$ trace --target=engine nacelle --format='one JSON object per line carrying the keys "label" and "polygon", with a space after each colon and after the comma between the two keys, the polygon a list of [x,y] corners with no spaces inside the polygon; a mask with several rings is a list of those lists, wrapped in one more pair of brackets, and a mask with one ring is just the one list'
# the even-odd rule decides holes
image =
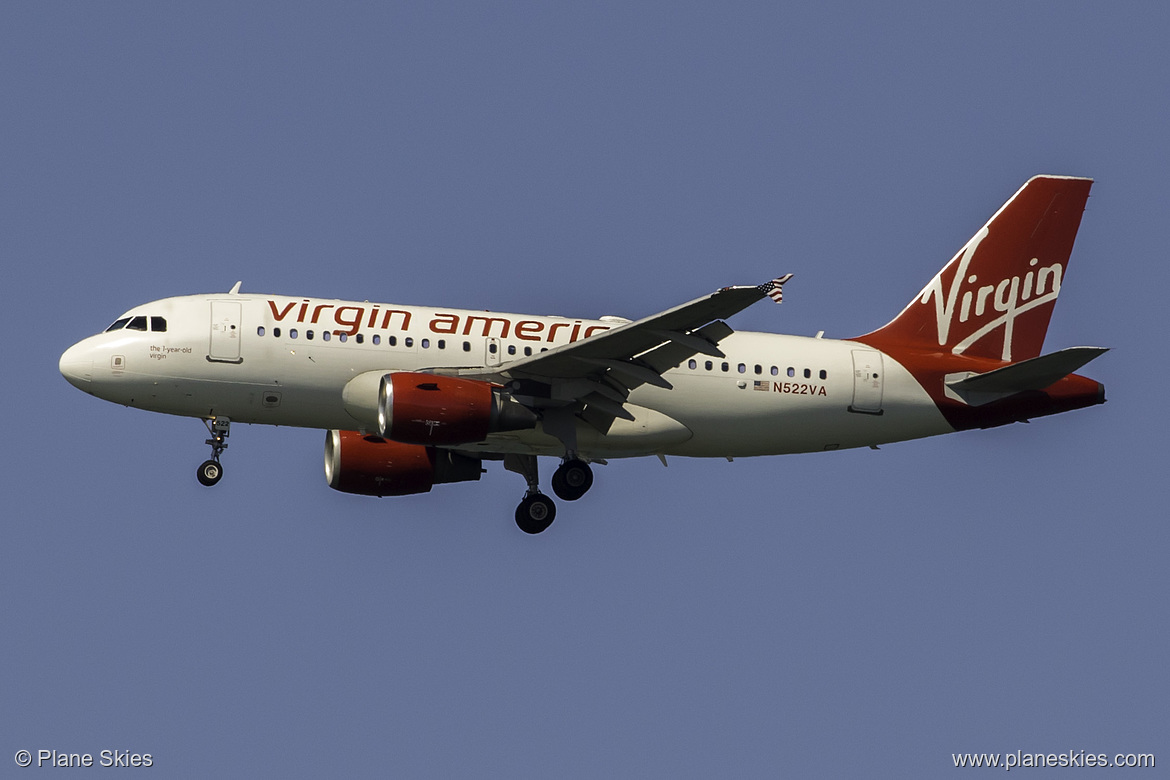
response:
{"label": "engine nacelle", "polygon": [[377,429],[382,437],[399,442],[427,445],[452,445],[483,440],[489,433],[534,427],[537,420],[535,413],[500,392],[500,388],[481,381],[422,373],[399,372],[384,375],[380,382],[377,407],[378,425]]}
{"label": "engine nacelle", "polygon": [[479,480],[482,471],[481,460],[445,450],[388,440],[377,436],[364,436],[358,432],[332,430],[327,433],[324,453],[325,473],[330,487],[343,492],[377,496],[395,496],[429,492],[434,484]]}

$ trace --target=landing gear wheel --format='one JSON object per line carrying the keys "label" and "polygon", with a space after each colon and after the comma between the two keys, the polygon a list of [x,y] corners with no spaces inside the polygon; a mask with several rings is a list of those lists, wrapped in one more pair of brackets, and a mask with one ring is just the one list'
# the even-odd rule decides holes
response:
{"label": "landing gear wheel", "polygon": [[526,533],[531,534],[541,533],[549,527],[555,518],[556,510],[554,502],[541,493],[533,493],[526,496],[517,508],[515,515],[517,526]]}
{"label": "landing gear wheel", "polygon": [[552,475],[552,487],[555,494],[562,499],[569,501],[574,501],[582,497],[592,486],[594,478],[590,466],[582,460],[574,459],[563,462]]}
{"label": "landing gear wheel", "polygon": [[219,462],[215,460],[208,460],[201,464],[197,471],[197,476],[198,480],[202,485],[210,487],[218,483],[223,475],[223,470]]}

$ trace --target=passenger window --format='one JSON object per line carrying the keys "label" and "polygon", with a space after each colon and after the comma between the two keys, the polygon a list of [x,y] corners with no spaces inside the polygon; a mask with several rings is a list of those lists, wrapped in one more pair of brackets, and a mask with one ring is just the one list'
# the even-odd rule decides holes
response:
{"label": "passenger window", "polygon": [[404,340],[404,346],[408,348],[413,347],[413,337],[406,337]]}
{"label": "passenger window", "polygon": [[421,340],[420,344],[423,349],[428,349],[430,346],[430,340],[426,338]]}
{"label": "passenger window", "polygon": [[262,325],[257,328],[257,335],[260,336],[264,336],[265,334],[265,329]]}
{"label": "passenger window", "polygon": [[742,363],[740,363],[737,367],[738,372],[742,374],[746,372],[746,365]]}
{"label": "passenger window", "polygon": [[296,329],[290,329],[289,333],[289,337],[292,339],[297,339],[298,337],[298,330]]}
{"label": "passenger window", "polygon": [[762,373],[762,366],[758,364],[757,363],[754,367],[754,371],[756,375],[761,375]]}
{"label": "passenger window", "polygon": [[360,333],[355,335],[355,339],[358,344],[363,344],[364,342],[364,335]]}
{"label": "passenger window", "polygon": [[106,329],[106,333],[124,328],[130,320],[129,318],[124,318],[117,320]]}
{"label": "passenger window", "polygon": [[167,332],[167,324],[166,319],[162,317],[152,316],[150,319],[150,330],[156,332]]}
{"label": "passenger window", "polygon": [[375,334],[372,338],[372,343],[375,345],[380,345],[381,341],[381,339],[380,334]]}
{"label": "passenger window", "polygon": [[140,331],[147,331],[147,318],[144,316],[136,316],[130,320],[126,327],[128,329]]}
{"label": "passenger window", "polygon": [[445,349],[445,340],[440,339],[437,343],[437,347],[441,350]]}
{"label": "passenger window", "polygon": [[787,376],[790,377],[795,377],[795,369],[792,367],[788,367],[787,370]]}
{"label": "passenger window", "polygon": [[532,354],[532,348],[527,346],[524,348],[524,352],[525,356],[531,356]]}
{"label": "passenger window", "polygon": [[348,338],[348,334],[344,332],[340,333],[338,336],[339,341],[343,342],[343,343],[347,342]]}
{"label": "passenger window", "polygon": [[708,360],[709,361],[705,361],[705,370],[709,371],[713,370],[713,362]]}
{"label": "passenger window", "polygon": [[820,370],[819,375],[820,379],[824,380],[827,379],[827,374],[826,370]]}
{"label": "passenger window", "polygon": [[697,361],[694,359],[690,359],[688,362],[688,368],[693,370],[697,368]]}
{"label": "passenger window", "polygon": [[489,343],[489,352],[494,355],[498,350],[498,346],[494,343]]}
{"label": "passenger window", "polygon": [[396,346],[397,342],[397,340],[395,336],[389,336],[388,339],[388,345],[392,347]]}
{"label": "passenger window", "polygon": [[462,344],[462,348],[464,352],[469,352],[471,351],[471,347],[470,342],[466,341],[465,340]]}
{"label": "passenger window", "polygon": [[273,329],[273,336],[278,339],[281,335],[281,329],[278,327],[274,328]]}
{"label": "passenger window", "polygon": [[307,330],[305,335],[307,340],[312,340],[314,336],[314,331],[312,330]]}
{"label": "passenger window", "polygon": [[811,378],[811,370],[807,368],[805,368],[803,374],[804,378]]}
{"label": "passenger window", "polygon": [[724,373],[729,371],[729,363],[724,361],[721,365],[721,369]]}
{"label": "passenger window", "polygon": [[779,370],[777,366],[772,366],[770,370],[771,375],[776,376],[779,374]]}
{"label": "passenger window", "polygon": [[331,332],[327,331],[323,331],[325,332],[322,332],[322,340],[325,341],[330,341],[331,339]]}
{"label": "passenger window", "polygon": [[508,345],[507,350],[508,354],[511,355],[515,355],[516,353],[516,349],[515,345]]}

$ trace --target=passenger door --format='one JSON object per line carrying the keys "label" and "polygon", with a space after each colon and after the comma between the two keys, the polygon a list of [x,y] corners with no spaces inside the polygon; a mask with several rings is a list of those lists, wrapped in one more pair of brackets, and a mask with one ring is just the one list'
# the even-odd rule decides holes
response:
{"label": "passenger door", "polygon": [[870,414],[882,414],[883,370],[881,353],[873,350],[853,350],[854,384],[853,401],[848,411]]}
{"label": "passenger door", "polygon": [[237,301],[211,301],[209,360],[215,362],[242,363],[240,344],[241,340],[241,303]]}

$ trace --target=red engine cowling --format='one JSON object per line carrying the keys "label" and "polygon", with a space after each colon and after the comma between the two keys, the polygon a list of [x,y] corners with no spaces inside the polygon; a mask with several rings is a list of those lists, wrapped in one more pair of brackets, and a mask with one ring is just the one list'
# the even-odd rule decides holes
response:
{"label": "red engine cowling", "polygon": [[372,435],[364,436],[358,432],[332,430],[327,433],[325,448],[325,473],[330,487],[343,492],[377,496],[395,496],[429,492],[434,484],[479,480],[482,471],[480,460],[432,447],[393,441]]}
{"label": "red engine cowling", "polygon": [[385,375],[380,384],[378,403],[378,429],[382,437],[399,442],[427,445],[449,445],[480,441],[492,432],[533,427],[537,418],[532,411],[499,393],[497,388],[487,382],[421,373],[399,372]]}

